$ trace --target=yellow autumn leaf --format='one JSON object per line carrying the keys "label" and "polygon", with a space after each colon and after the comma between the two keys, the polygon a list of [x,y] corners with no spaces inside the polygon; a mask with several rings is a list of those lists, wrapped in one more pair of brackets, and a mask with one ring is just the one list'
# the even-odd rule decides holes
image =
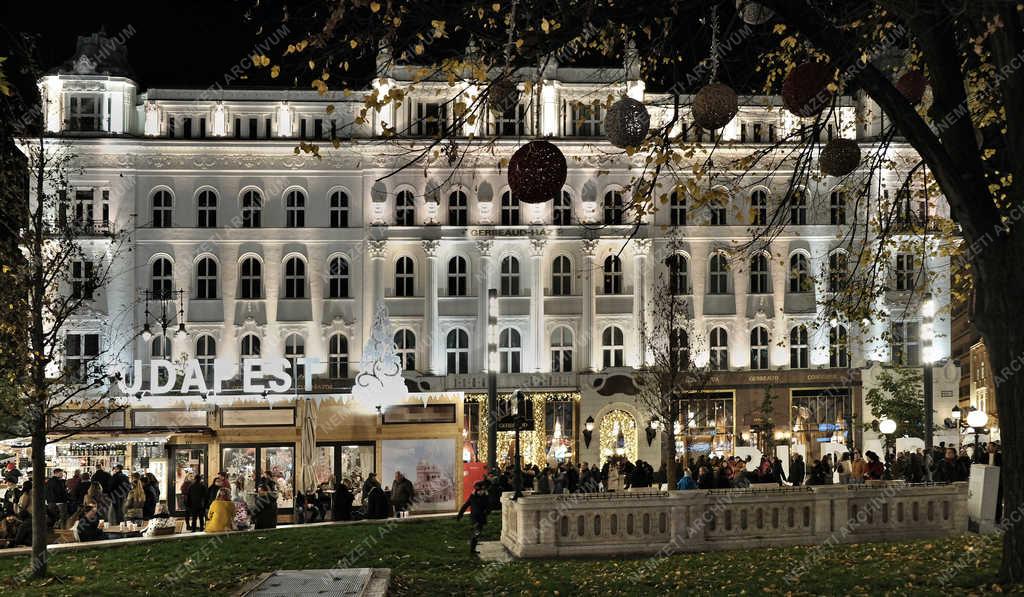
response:
{"label": "yellow autumn leaf", "polygon": [[544,33],[549,33],[550,29],[550,22],[545,18],[543,18],[541,22],[541,28]]}
{"label": "yellow autumn leaf", "polygon": [[358,45],[358,41],[355,39],[351,39],[349,43],[350,47],[353,49],[355,49]]}
{"label": "yellow autumn leaf", "polygon": [[377,2],[371,2],[370,4],[370,8],[373,13],[376,13],[380,11],[381,5]]}
{"label": "yellow autumn leaf", "polygon": [[415,54],[419,55],[423,54],[423,53],[425,49],[422,43],[419,43],[414,46],[414,50]]}
{"label": "yellow autumn leaf", "polygon": [[434,29],[433,37],[444,37],[445,33],[446,22],[442,20],[432,20],[431,24]]}
{"label": "yellow autumn leaf", "polygon": [[278,65],[274,65],[271,69],[271,70],[270,74],[271,78],[277,78],[280,74],[280,68]]}
{"label": "yellow autumn leaf", "polygon": [[773,33],[777,34],[781,34],[785,32],[786,28],[786,24],[778,23],[780,24],[776,24],[773,28]]}

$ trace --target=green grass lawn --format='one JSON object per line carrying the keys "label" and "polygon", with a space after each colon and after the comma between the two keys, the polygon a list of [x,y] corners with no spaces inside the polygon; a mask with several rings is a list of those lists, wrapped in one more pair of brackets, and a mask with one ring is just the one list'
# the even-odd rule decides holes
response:
{"label": "green grass lawn", "polygon": [[[28,558],[0,558],[0,595],[162,595],[226,594],[262,573],[278,569],[331,568],[343,559],[347,567],[391,567],[393,595],[535,594],[574,595],[749,594],[826,594],[961,595],[1010,590],[992,585],[999,558],[998,543],[984,537],[966,536],[942,540],[835,546],[816,551],[809,548],[779,548],[677,555],[657,561],[646,574],[639,575],[647,559],[536,560],[486,565],[468,554],[469,521],[435,520],[419,522],[303,528],[59,553],[51,557],[51,579],[21,582],[15,578],[28,564]],[[803,562],[810,562],[807,572],[789,584],[784,577]],[[496,539],[499,520],[493,515],[487,535]],[[945,570],[955,570],[948,580],[939,576]]]}

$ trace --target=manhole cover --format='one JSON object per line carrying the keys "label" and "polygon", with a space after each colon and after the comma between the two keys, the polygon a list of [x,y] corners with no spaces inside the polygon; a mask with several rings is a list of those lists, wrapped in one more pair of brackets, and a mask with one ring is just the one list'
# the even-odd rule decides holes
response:
{"label": "manhole cover", "polygon": [[250,591],[244,594],[248,597],[334,596],[339,597],[362,596],[372,576],[372,569],[364,568],[356,569],[330,569],[293,571],[285,570],[275,572]]}

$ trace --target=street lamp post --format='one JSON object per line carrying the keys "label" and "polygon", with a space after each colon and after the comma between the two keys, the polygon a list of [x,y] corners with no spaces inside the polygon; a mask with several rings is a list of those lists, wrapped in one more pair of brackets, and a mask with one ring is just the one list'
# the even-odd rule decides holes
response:
{"label": "street lamp post", "polygon": [[974,451],[971,458],[978,461],[979,434],[983,432],[988,420],[988,415],[984,412],[980,410],[972,410],[967,417],[967,425],[973,428],[975,438],[974,445]]}
{"label": "street lamp post", "polygon": [[488,410],[487,431],[488,444],[487,449],[487,461],[488,469],[492,470],[496,467],[497,447],[497,422],[499,418],[497,395],[497,330],[498,308],[498,294],[497,289],[488,289],[488,336],[487,359],[488,383],[487,406]]}
{"label": "street lamp post", "polygon": [[[933,384],[933,352],[932,347],[934,334],[933,325],[935,310],[934,300],[929,292],[925,297],[922,306],[922,327],[921,331],[923,347],[922,351],[925,419],[924,423],[925,439],[925,453],[926,463],[932,459],[933,449],[933,424],[934,420],[933,413],[934,407]],[[930,482],[932,478],[931,466],[925,466],[926,479]]]}
{"label": "street lamp post", "polygon": [[896,431],[897,427],[897,423],[893,420],[889,418],[885,418],[879,421],[878,428],[879,432],[885,436],[885,469],[891,473],[889,465],[889,456],[892,445],[891,437]]}

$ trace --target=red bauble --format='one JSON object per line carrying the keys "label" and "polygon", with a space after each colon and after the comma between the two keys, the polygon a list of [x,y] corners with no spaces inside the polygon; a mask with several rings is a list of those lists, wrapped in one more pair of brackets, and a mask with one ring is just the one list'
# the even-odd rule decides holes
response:
{"label": "red bauble", "polygon": [[526,143],[514,153],[508,164],[508,181],[513,197],[524,203],[544,203],[556,197],[561,191],[567,176],[567,164],[563,153],[553,144],[543,139]]}
{"label": "red bauble", "polygon": [[923,73],[919,70],[910,70],[901,76],[895,84],[896,89],[913,105],[921,104],[928,82]]}
{"label": "red bauble", "polygon": [[805,62],[790,70],[783,81],[782,94],[783,103],[787,110],[799,117],[813,117],[822,112],[832,101],[834,93],[828,89],[828,85],[833,82],[834,69],[828,64],[813,62]]}

